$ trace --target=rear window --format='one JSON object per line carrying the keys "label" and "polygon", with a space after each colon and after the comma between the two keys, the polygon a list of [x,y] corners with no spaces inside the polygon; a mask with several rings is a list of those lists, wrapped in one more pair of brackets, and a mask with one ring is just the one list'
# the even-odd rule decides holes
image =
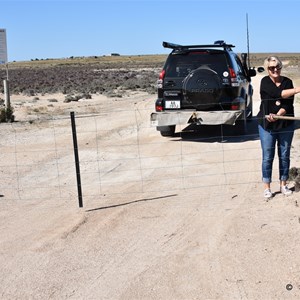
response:
{"label": "rear window", "polygon": [[182,54],[172,54],[169,56],[165,66],[166,73],[166,77],[185,77],[193,70],[198,68],[202,66],[207,66],[221,75],[226,71],[228,71],[228,64],[226,58],[225,52],[204,52],[198,52],[190,52]]}

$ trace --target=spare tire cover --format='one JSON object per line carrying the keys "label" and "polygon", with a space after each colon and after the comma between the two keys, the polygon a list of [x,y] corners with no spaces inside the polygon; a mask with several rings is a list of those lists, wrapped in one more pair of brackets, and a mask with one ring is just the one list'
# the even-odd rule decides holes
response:
{"label": "spare tire cover", "polygon": [[201,67],[194,70],[183,80],[183,90],[184,100],[183,106],[193,107],[199,110],[207,110],[216,106],[219,102],[221,94],[222,84],[221,80],[218,74],[213,70],[208,67]]}

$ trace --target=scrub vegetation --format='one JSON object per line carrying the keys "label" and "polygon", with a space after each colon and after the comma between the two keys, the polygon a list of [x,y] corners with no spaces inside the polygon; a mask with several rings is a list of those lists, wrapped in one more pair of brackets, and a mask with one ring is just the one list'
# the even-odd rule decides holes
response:
{"label": "scrub vegetation", "polygon": [[[88,95],[97,93],[112,97],[122,97],[123,90],[132,90],[145,91],[151,94],[156,93],[156,82],[160,71],[166,59],[166,55],[147,55],[125,56],[121,56],[78,57],[74,57],[59,59],[34,59],[30,61],[18,62],[12,62],[8,64],[10,88],[10,94],[21,94],[31,96],[42,94],[64,93],[68,98],[77,93]],[[300,54],[296,53],[277,53],[289,68],[289,73],[299,73],[299,66]],[[259,67],[263,65],[263,60],[269,54],[261,53],[250,54],[251,66]],[[0,78],[6,78],[6,68],[3,64],[0,68]],[[3,94],[3,88],[1,84],[0,90]]]}

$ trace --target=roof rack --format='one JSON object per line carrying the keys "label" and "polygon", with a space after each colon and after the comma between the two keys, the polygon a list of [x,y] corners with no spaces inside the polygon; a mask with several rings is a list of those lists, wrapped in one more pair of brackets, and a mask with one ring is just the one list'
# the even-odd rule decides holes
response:
{"label": "roof rack", "polygon": [[164,48],[169,48],[175,50],[183,50],[195,48],[219,48],[230,49],[236,46],[232,45],[233,44],[227,44],[222,40],[218,40],[220,41],[215,41],[214,44],[202,45],[182,45],[166,42],[164,41],[162,44]]}

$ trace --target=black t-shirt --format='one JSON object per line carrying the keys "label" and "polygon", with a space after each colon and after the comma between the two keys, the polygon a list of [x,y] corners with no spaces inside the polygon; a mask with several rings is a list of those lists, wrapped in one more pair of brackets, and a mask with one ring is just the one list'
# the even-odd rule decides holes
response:
{"label": "black t-shirt", "polygon": [[294,88],[292,80],[286,77],[281,76],[281,82],[280,86],[276,86],[269,76],[264,76],[261,81],[260,90],[261,99],[260,110],[258,114],[258,122],[264,129],[275,130],[279,130],[293,124],[293,121],[289,120],[278,120],[275,122],[269,122],[265,119],[265,115],[269,115],[271,113],[275,114],[282,108],[284,108],[286,112],[286,116],[294,116],[294,105],[293,107],[294,100],[294,96],[286,99],[281,98],[281,94],[282,90]]}

